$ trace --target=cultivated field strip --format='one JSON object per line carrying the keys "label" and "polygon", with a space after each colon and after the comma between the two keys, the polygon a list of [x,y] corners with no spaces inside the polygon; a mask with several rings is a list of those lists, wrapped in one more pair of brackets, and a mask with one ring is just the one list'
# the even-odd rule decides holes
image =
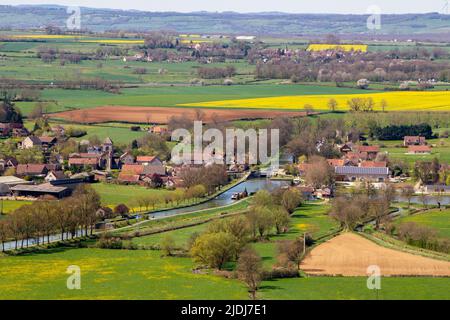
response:
{"label": "cultivated field strip", "polygon": [[301,264],[301,269],[306,273],[311,275],[356,276],[367,276],[367,268],[372,265],[376,265],[380,267],[382,276],[450,276],[450,262],[442,261],[390,249],[380,246],[360,236],[353,233],[344,233],[314,248]]}

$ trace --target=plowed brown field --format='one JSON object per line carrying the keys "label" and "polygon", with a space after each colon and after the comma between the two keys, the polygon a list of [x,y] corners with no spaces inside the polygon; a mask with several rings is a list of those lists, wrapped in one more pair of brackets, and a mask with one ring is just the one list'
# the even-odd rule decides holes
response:
{"label": "plowed brown field", "polygon": [[55,113],[52,117],[60,118],[83,123],[96,123],[120,121],[139,123],[153,123],[166,124],[171,116],[181,116],[193,119],[198,119],[198,109],[202,114],[202,119],[204,123],[210,123],[214,119],[222,121],[228,121],[244,119],[259,119],[272,118],[280,116],[298,117],[305,116],[305,112],[296,112],[252,109],[211,109],[203,108],[199,109],[184,107],[175,108],[165,107],[143,107],[121,106],[104,106],[88,109],[84,109]]}
{"label": "plowed brown field", "polygon": [[367,276],[367,268],[372,265],[376,265],[380,267],[382,276],[450,276],[450,262],[433,259],[386,248],[378,245],[358,235],[351,233],[345,233],[334,238],[314,248],[301,264],[301,268],[305,273],[313,275],[331,275],[354,276]]}

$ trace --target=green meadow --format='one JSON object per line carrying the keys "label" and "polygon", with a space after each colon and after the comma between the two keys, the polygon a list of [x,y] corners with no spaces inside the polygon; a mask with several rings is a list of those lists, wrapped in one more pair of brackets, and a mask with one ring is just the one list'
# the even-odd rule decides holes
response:
{"label": "green meadow", "polygon": [[[101,106],[124,106],[177,107],[178,104],[235,99],[258,98],[275,96],[298,95],[345,94],[360,93],[359,89],[341,88],[318,85],[305,85],[253,84],[242,86],[238,85],[232,86],[154,86],[135,88],[126,88],[122,89],[120,94],[116,94],[95,90],[81,90],[47,89],[43,90],[40,99],[46,103],[46,112],[51,113],[76,109],[85,109]],[[35,107],[35,102],[18,102],[17,105],[25,116]]]}
{"label": "green meadow", "polygon": [[429,227],[435,229],[440,237],[450,238],[450,209],[438,210],[440,209],[432,209],[434,210],[429,210],[412,215],[403,217],[397,220],[396,223],[412,222]]}
{"label": "green meadow", "polygon": [[105,183],[92,184],[92,185],[96,192],[100,195],[101,199],[103,205],[114,206],[123,203],[130,207],[137,207],[136,201],[138,198],[150,195],[156,194],[160,196],[172,192],[168,190],[162,189],[150,189],[145,187],[134,185],[124,185]]}
{"label": "green meadow", "polygon": [[2,213],[6,214],[10,212],[15,210],[24,205],[32,204],[32,201],[28,201],[8,200],[1,200],[0,203],[0,208]]}
{"label": "green meadow", "polygon": [[[225,278],[210,272],[194,272],[195,265],[189,257],[163,257],[159,250],[112,250],[89,248],[59,248],[16,256],[0,256],[0,299],[239,299],[249,299],[245,286],[237,280]],[[382,288],[378,293],[367,289],[366,278],[322,277],[307,277],[303,278],[280,279],[262,282],[258,295],[258,299],[298,299],[302,300],[319,299],[448,299],[449,278],[383,278],[381,284]],[[310,230],[315,238],[335,229],[336,225],[325,215],[329,207],[315,204],[309,204],[298,209],[294,216],[291,231],[285,235],[271,237],[270,246],[263,243],[254,245],[263,257],[265,267],[270,268],[275,261],[277,240],[298,237],[304,230]],[[164,234],[170,234],[175,240],[177,245],[185,242],[193,232],[201,232],[208,224],[177,230],[161,234],[133,239],[140,244],[158,244]],[[67,290],[66,283],[68,277],[67,268],[72,265],[79,266],[81,271],[81,290]],[[219,209],[214,209],[201,213],[205,216],[217,214]],[[178,216],[170,219],[192,219],[195,213],[184,217]],[[236,204],[234,208],[227,211],[240,209],[242,205]]]}
{"label": "green meadow", "polygon": [[442,138],[438,139],[431,139],[427,140],[428,144],[432,146],[432,150],[431,154],[420,154],[416,155],[412,154],[408,154],[408,148],[403,147],[403,141],[398,140],[396,141],[370,141],[370,144],[379,145],[381,146],[381,152],[388,152],[389,159],[394,160],[399,160],[403,161],[408,164],[412,167],[416,161],[430,161],[436,158],[443,162],[450,162],[450,138]]}

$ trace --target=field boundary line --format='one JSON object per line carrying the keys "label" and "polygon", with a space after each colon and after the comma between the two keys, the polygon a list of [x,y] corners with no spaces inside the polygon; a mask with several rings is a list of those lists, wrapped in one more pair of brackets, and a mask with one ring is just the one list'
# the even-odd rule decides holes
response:
{"label": "field boundary line", "polygon": [[376,244],[382,246],[386,248],[395,250],[424,257],[444,261],[450,261],[450,255],[443,253],[433,251],[414,247],[410,246],[405,243],[404,246],[394,243],[394,241],[399,241],[387,235],[383,235],[385,239],[378,237],[374,234],[370,234],[363,232],[355,232],[355,233]]}

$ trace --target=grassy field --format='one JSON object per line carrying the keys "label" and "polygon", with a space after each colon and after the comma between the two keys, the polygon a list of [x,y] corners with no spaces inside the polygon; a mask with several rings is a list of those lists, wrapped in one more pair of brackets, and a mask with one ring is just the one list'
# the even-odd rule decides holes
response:
{"label": "grassy field", "polygon": [[134,207],[135,209],[139,209],[134,201],[140,197],[147,196],[151,194],[157,194],[161,196],[172,191],[167,190],[163,189],[149,189],[144,187],[133,185],[122,185],[103,183],[98,183],[96,184],[92,184],[93,188],[97,191],[101,198],[102,204],[109,206],[114,206],[123,203],[130,207]]}
{"label": "grassy field", "polygon": [[382,146],[381,151],[383,152],[387,152],[390,159],[393,160],[399,160],[403,161],[407,163],[412,167],[416,161],[430,161],[436,158],[443,162],[450,162],[450,138],[443,138],[441,139],[428,139],[428,144],[433,146],[431,154],[417,155],[408,154],[408,149],[404,147],[400,147],[403,145],[403,141],[371,141],[370,144],[377,144]]}
{"label": "grassy field", "polygon": [[[320,300],[337,300],[341,299],[352,300],[377,300],[377,291],[367,289],[367,278],[355,277],[309,277],[311,278],[281,279],[263,282],[260,294],[261,299],[307,300],[317,299]],[[378,300],[427,300],[438,299],[449,300],[448,289],[450,285],[450,278],[440,278],[412,277],[392,278],[390,277],[381,279],[381,289],[378,293]]]}
{"label": "grassy field", "polygon": [[396,219],[396,223],[410,222],[414,222],[420,225],[423,225],[434,229],[438,232],[438,236],[448,238],[450,239],[450,209],[446,209],[441,211],[437,209],[433,210],[429,210],[422,213],[417,214],[410,216],[403,217],[397,220]]}
{"label": "grassy field", "polygon": [[[174,299],[245,299],[247,295],[243,286],[237,281],[210,275],[195,274],[192,272],[193,264],[190,258],[161,258],[160,251],[140,250],[106,250],[89,248],[80,249],[57,250],[43,254],[38,254],[15,257],[0,257],[0,299]],[[81,268],[81,290],[68,290],[66,286],[67,266],[76,265]]]}
{"label": "grassy field", "polygon": [[22,201],[8,200],[4,200],[0,202],[0,207],[2,208],[2,212],[4,213],[8,213],[15,210],[24,205],[32,204],[32,201]]}
{"label": "grassy field", "polygon": [[[114,94],[101,91],[89,90],[79,90],[47,89],[43,90],[40,99],[47,103],[46,112],[52,113],[54,112],[113,105],[124,106],[158,106],[162,107],[166,106],[175,107],[180,104],[191,103],[201,105],[200,102],[267,97],[293,95],[320,95],[327,94],[336,95],[361,93],[359,89],[341,88],[318,85],[289,85],[267,84],[253,84],[255,85],[235,86],[183,86],[171,87],[172,86],[156,87],[127,88],[121,90],[121,94]],[[17,105],[26,116],[35,106],[35,102],[18,102]]]}
{"label": "grassy field", "polygon": [[358,94],[350,94],[334,95],[330,92],[320,95],[312,95],[284,96],[261,98],[233,100],[211,101],[207,101],[200,103],[185,103],[181,105],[186,106],[218,107],[237,108],[254,108],[277,109],[303,109],[307,104],[319,110],[325,110],[329,109],[327,105],[330,99],[334,98],[338,103],[336,110],[344,111],[349,110],[347,102],[354,98],[372,98],[374,102],[374,110],[382,111],[381,101],[385,100],[388,106],[384,110],[391,111],[450,111],[450,92],[446,91],[414,92],[397,92],[369,93],[361,94],[361,90]]}
{"label": "grassy field", "polygon": [[[147,133],[144,131],[131,131],[130,127],[134,125],[130,123],[107,123],[87,125],[83,124],[77,124],[67,123],[56,121],[49,121],[49,126],[61,125],[67,129],[71,127],[87,131],[86,132],[86,135],[78,138],[73,138],[77,141],[84,140],[89,140],[91,137],[96,136],[103,141],[107,137],[111,138],[115,145],[128,145],[134,140],[142,137]],[[24,122],[25,127],[30,130],[32,130],[34,126],[34,121],[29,120]],[[141,124],[137,124],[142,128],[145,126]]]}
{"label": "grassy field", "polygon": [[[245,287],[238,280],[232,280],[209,274],[193,273],[194,265],[190,258],[174,257],[161,257],[160,251],[146,250],[109,250],[90,248],[81,249],[56,249],[42,253],[17,256],[0,256],[0,299],[248,299]],[[377,293],[366,288],[366,278],[311,277],[264,281],[258,294],[259,299],[377,299]],[[446,278],[382,278],[382,288],[378,293],[378,299],[448,299],[448,289],[450,279]],[[307,205],[296,212],[292,231],[282,237],[291,238],[298,236],[307,224],[310,230],[316,230],[316,236],[333,228],[334,223],[325,216],[327,208],[319,205]],[[66,285],[67,276],[66,270],[69,265],[78,265],[81,269],[81,290],[67,290]],[[177,242],[186,240],[191,233],[202,229],[195,227],[170,232]],[[271,265],[267,263],[266,253],[273,260],[273,253],[269,250],[263,251],[260,246],[257,251],[262,251],[266,267]],[[139,238],[158,242],[159,235]]]}

